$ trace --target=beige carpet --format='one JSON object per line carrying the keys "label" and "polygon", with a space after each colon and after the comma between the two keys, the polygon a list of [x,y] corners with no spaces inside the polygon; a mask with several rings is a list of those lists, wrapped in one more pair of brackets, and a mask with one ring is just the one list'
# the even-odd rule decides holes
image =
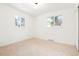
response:
{"label": "beige carpet", "polygon": [[17,43],[2,47],[0,47],[0,55],[5,56],[5,55],[14,56],[71,56],[69,55],[74,56],[78,56],[79,55],[79,51],[78,53],[75,47],[75,46],[63,44],[50,41],[38,39],[37,38],[33,38],[31,39],[25,40]]}

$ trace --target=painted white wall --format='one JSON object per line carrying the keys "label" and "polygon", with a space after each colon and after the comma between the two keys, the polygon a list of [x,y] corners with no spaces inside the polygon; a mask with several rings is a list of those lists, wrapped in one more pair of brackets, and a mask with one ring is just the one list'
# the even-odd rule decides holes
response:
{"label": "painted white wall", "polygon": [[30,30],[31,34],[31,37],[35,37],[35,34],[36,30],[35,32],[36,28],[35,25],[36,27],[36,17],[33,16],[32,18]]}
{"label": "painted white wall", "polygon": [[[54,40],[55,41],[67,44],[76,45],[77,33],[77,23],[76,14],[76,10],[74,8],[70,8],[68,9],[62,10],[50,12],[39,16],[36,18],[36,27],[35,25],[36,29],[35,32],[36,30],[35,34],[35,38],[36,37],[47,40],[50,39]],[[64,18],[63,22],[61,26],[53,26],[49,28],[47,24],[47,20],[48,22],[47,18],[50,16],[57,16],[58,15],[63,15],[64,17]]]}
{"label": "painted white wall", "polygon": [[[12,43],[23,40],[23,39],[27,39],[28,38],[32,35],[31,31],[31,27],[32,17],[22,12],[12,8],[4,4],[0,4],[0,46],[6,45]],[[21,16],[25,17],[25,27],[19,28],[15,26],[15,16]]]}
{"label": "painted white wall", "polygon": [[75,8],[76,10],[76,19],[77,19],[76,23],[77,31],[76,29],[77,34],[76,45],[77,50],[79,50],[78,38],[78,27],[79,29],[78,24],[78,5],[77,3]]}

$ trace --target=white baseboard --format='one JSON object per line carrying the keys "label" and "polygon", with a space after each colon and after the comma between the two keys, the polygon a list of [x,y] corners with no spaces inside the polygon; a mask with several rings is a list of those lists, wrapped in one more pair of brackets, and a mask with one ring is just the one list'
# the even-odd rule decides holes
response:
{"label": "white baseboard", "polygon": [[50,39],[46,39],[41,37],[37,37],[35,38],[46,40],[51,40],[51,41],[60,43],[65,44],[76,46],[76,44],[72,42],[61,40]]}
{"label": "white baseboard", "polygon": [[0,47],[6,46],[12,44],[25,40],[32,38],[30,37],[22,37],[22,38],[14,40],[1,44],[0,43]]}
{"label": "white baseboard", "polygon": [[[4,46],[15,43],[25,40],[32,38],[38,39],[47,40],[47,39],[36,37],[24,37],[22,38],[18,39],[20,40],[12,40],[12,41],[1,44],[0,43],[0,47]],[[62,41],[54,40],[52,41],[65,44],[73,45],[76,46],[72,43],[70,43],[66,41]]]}

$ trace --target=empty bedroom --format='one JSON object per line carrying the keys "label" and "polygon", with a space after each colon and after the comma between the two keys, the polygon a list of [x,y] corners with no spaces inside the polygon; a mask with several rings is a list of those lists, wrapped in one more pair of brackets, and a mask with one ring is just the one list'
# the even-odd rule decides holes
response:
{"label": "empty bedroom", "polygon": [[0,3],[0,56],[79,56],[79,52],[78,35],[78,6],[79,4],[73,3]]}

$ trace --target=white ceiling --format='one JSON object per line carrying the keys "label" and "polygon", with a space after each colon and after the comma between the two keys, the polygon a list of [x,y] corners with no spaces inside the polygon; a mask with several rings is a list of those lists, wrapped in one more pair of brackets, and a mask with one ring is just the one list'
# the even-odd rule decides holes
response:
{"label": "white ceiling", "polygon": [[69,8],[73,8],[75,5],[76,4],[70,3],[49,3],[39,4],[40,6],[36,9],[34,9],[31,3],[25,3],[27,4],[19,3],[13,3],[8,5],[10,5],[10,6],[22,11],[29,14],[33,16],[37,16],[48,12],[61,10]]}

